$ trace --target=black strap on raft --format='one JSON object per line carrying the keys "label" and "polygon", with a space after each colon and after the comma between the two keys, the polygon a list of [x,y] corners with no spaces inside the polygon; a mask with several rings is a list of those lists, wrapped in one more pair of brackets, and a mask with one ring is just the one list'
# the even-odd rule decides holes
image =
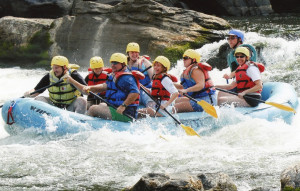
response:
{"label": "black strap on raft", "polygon": [[[15,123],[12,113],[12,110],[15,105],[15,101],[12,101],[10,107],[8,108],[7,119],[7,124],[9,125],[13,125],[11,124]],[[11,123],[10,121],[11,118]]]}

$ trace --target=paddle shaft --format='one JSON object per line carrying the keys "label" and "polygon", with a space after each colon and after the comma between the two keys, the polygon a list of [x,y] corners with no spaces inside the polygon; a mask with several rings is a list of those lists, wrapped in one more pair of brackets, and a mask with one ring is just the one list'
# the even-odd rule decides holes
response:
{"label": "paddle shaft", "polygon": [[[116,107],[112,104],[107,101],[103,98],[91,91],[88,92],[93,95],[93,96],[97,98],[103,102],[104,102],[109,106],[117,110],[117,107]],[[122,114],[129,118],[133,121],[135,119],[133,117],[125,113]]]}
{"label": "paddle shaft", "polygon": [[[238,93],[226,90],[225,89],[215,88],[217,90],[231,94],[238,96]],[[255,100],[262,103],[266,103],[264,102],[266,101],[252,97],[245,95],[244,96],[244,97]]]}
{"label": "paddle shaft", "polygon": [[192,97],[185,93],[182,94],[187,97],[193,101],[197,103],[198,101]]}
{"label": "paddle shaft", "polygon": [[152,66],[150,66],[148,67],[141,72],[142,73],[143,73],[150,69]]}
{"label": "paddle shaft", "polygon": [[[32,95],[38,93],[43,90],[56,85],[64,81],[65,80],[59,80],[58,82],[51,84],[39,89],[34,91],[35,92],[31,92],[30,95]],[[25,98],[25,96],[21,96],[23,97],[19,97],[21,98]],[[1,108],[4,106],[2,105],[0,107]]]}
{"label": "paddle shaft", "polygon": [[[159,102],[151,95],[144,89],[145,88],[141,86],[140,88],[154,101],[158,106],[159,104]],[[181,124],[181,122],[177,119],[165,108],[164,107],[164,111],[176,121],[176,124],[177,122],[180,126]]]}

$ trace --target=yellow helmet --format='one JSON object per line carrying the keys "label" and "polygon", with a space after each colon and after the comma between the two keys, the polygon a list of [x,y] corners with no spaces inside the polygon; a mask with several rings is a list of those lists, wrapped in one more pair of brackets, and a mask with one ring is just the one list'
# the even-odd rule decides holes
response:
{"label": "yellow helmet", "polygon": [[130,51],[136,52],[140,52],[140,48],[138,43],[132,42],[128,44],[126,49],[126,53],[128,53]]}
{"label": "yellow helmet", "polygon": [[63,66],[69,67],[67,66],[69,66],[69,62],[67,58],[63,56],[54,56],[52,59],[51,63],[51,67],[54,65]]}
{"label": "yellow helmet", "polygon": [[185,56],[192,58],[192,59],[196,59],[196,62],[199,63],[201,58],[200,52],[199,54],[197,51],[196,51],[192,49],[189,49],[185,51],[183,55],[183,57],[187,57]]}
{"label": "yellow helmet", "polygon": [[104,63],[101,57],[95,56],[96,57],[92,57],[90,60],[90,67],[91,69],[100,68],[104,67]]}
{"label": "yellow helmet", "polygon": [[115,53],[113,54],[112,54],[110,59],[110,63],[112,62],[116,62],[125,63],[123,64],[127,65],[127,56],[123,55],[125,54],[119,53]]}
{"label": "yellow helmet", "polygon": [[167,68],[167,72],[170,68],[170,62],[168,58],[164,56],[160,56],[156,57],[156,58],[153,62],[153,66],[155,62],[159,62],[160,63],[165,67]]}
{"label": "yellow helmet", "polygon": [[236,53],[241,53],[245,55],[247,55],[245,56],[249,58],[250,56],[249,48],[248,50],[246,47],[238,47],[235,51],[234,55],[238,54]]}

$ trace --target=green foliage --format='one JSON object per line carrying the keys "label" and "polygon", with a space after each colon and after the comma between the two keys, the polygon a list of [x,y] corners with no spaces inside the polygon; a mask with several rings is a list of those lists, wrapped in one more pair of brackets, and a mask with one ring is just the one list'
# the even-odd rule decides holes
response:
{"label": "green foliage", "polygon": [[285,186],[287,187],[284,187],[283,191],[300,191],[300,188],[294,188],[289,186]]}
{"label": "green foliage", "polygon": [[196,38],[193,42],[188,42],[179,44],[175,44],[171,46],[164,49],[163,55],[167,57],[170,61],[171,63],[175,63],[178,61],[176,60],[182,59],[182,56],[186,49],[197,49],[203,46],[204,44],[209,43],[206,36],[205,35],[201,35],[201,36]]}
{"label": "green foliage", "polygon": [[48,32],[42,31],[38,31],[40,32],[35,33],[29,41],[28,44],[24,46],[20,46],[13,44],[13,42],[6,41],[0,42],[0,60],[4,61],[5,62],[11,62],[11,63],[15,62],[27,64],[28,63],[38,64],[40,67],[41,63],[43,66],[45,62],[49,63],[50,60],[48,52],[49,47],[54,43],[50,40],[50,35]]}

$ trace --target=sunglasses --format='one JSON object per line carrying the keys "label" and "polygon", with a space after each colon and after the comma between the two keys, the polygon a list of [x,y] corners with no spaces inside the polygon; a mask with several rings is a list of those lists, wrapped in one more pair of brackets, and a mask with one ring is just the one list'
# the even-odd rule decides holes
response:
{"label": "sunglasses", "polygon": [[246,56],[243,55],[241,56],[235,56],[235,58],[244,58]]}
{"label": "sunglasses", "polygon": [[225,38],[228,40],[233,40],[239,37],[235,36],[230,36]]}
{"label": "sunglasses", "polygon": [[183,60],[191,59],[189,58],[191,57],[186,57],[188,56],[184,57],[183,56]]}
{"label": "sunglasses", "polygon": [[120,63],[121,62],[112,61],[111,64],[116,65]]}

